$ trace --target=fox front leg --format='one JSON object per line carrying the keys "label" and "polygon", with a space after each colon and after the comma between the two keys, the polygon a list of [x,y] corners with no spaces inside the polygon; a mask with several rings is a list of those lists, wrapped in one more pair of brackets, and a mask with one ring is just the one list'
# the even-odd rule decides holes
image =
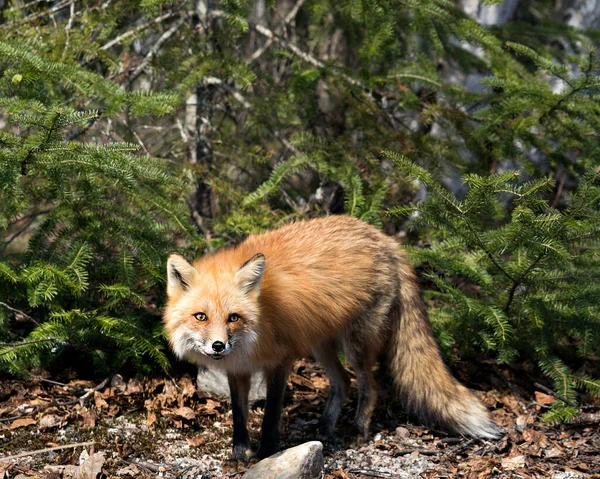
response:
{"label": "fox front leg", "polygon": [[261,435],[261,443],[256,456],[260,459],[267,457],[277,452],[279,447],[279,441],[280,433],[279,428],[285,390],[289,373],[291,369],[291,363],[290,365],[280,366],[274,369],[265,371],[265,375],[267,380],[267,395]]}
{"label": "fox front leg", "polygon": [[233,443],[232,460],[247,462],[251,456],[250,442],[247,428],[248,410],[248,400],[251,376],[246,374],[238,375],[228,374],[228,381],[230,390],[233,418]]}

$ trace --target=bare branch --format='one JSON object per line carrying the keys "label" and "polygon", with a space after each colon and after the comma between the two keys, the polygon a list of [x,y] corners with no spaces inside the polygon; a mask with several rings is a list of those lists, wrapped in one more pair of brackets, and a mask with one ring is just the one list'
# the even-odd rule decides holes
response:
{"label": "bare branch", "polygon": [[[304,4],[305,0],[298,0],[294,6],[286,16],[283,21],[278,27],[278,31],[284,31],[285,27],[294,19],[302,5]],[[263,46],[258,49],[247,59],[246,64],[249,65],[263,55],[266,50],[271,46],[273,42],[273,38],[268,38]]]}
{"label": "bare branch", "polygon": [[[204,84],[216,85],[224,89],[240,103],[245,108],[250,111],[254,110],[251,104],[241,92],[221,79],[214,77],[204,77],[203,80]],[[296,155],[300,155],[302,153],[276,129],[272,129],[271,132],[284,146],[286,148]]]}
{"label": "bare branch", "polygon": [[65,28],[65,44],[63,50],[62,57],[63,61],[69,45],[70,39],[70,30],[72,29],[75,12],[75,4],[76,0],[73,0],[70,5],[70,12],[69,19]]}
{"label": "bare branch", "polygon": [[168,13],[157,17],[151,21],[140,25],[139,26],[120,35],[107,43],[101,47],[101,50],[107,50],[126,39],[137,34],[142,31],[154,24],[162,23],[161,22],[173,17],[175,14],[173,11]]}
{"label": "bare branch", "polygon": [[7,309],[12,312],[20,315],[31,321],[37,325],[41,327],[41,324],[36,320],[35,319],[24,312],[9,305],[1,301],[0,302],[0,306],[1,306]]}
{"label": "bare branch", "polygon": [[164,32],[159,38],[146,55],[143,60],[128,78],[127,84],[130,85],[142,74],[152,59],[156,56],[160,49],[177,31],[185,21],[186,18],[183,14],[173,25],[173,26]]}
{"label": "bare branch", "polygon": [[8,23],[11,25],[20,25],[29,21],[46,16],[51,16],[55,13],[69,6],[73,1],[69,0],[65,0],[59,3],[51,9],[34,14],[29,15],[24,18]]}

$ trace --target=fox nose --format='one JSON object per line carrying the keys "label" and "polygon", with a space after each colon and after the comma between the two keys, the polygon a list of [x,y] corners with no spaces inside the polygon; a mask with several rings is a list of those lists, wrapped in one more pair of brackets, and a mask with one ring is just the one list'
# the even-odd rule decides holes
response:
{"label": "fox nose", "polygon": [[212,349],[217,353],[219,353],[225,350],[225,345],[224,343],[220,341],[217,341],[212,344]]}

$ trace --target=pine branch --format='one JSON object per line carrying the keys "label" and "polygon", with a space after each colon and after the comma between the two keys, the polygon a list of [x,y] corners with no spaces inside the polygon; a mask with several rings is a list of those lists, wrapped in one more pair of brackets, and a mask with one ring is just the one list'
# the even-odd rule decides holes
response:
{"label": "pine branch", "polygon": [[8,343],[0,342],[0,346],[5,347],[11,347],[8,350],[0,352],[0,356],[8,354],[21,347],[27,346],[28,345],[41,343],[46,342],[51,342],[55,343],[64,344],[64,342],[56,338],[43,338],[41,339],[34,340],[19,342],[21,343]]}
{"label": "pine branch", "polygon": [[520,286],[527,276],[545,255],[542,251],[539,255],[532,263],[514,282],[512,286],[509,291],[509,296],[506,304],[503,309],[504,312],[508,312],[514,297],[514,295],[518,287]]}

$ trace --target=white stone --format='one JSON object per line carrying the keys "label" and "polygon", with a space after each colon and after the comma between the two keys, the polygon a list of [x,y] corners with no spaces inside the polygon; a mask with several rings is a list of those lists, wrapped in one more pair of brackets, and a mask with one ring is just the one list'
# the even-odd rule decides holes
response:
{"label": "white stone", "polygon": [[[217,369],[209,369],[201,367],[198,370],[197,381],[196,385],[199,392],[207,392],[230,401],[230,393],[226,374],[222,371]],[[253,374],[249,398],[252,403],[266,398],[266,382],[262,373]]]}
{"label": "white stone", "polygon": [[311,441],[282,451],[259,462],[252,467],[244,474],[243,479],[316,479],[321,477],[324,465],[323,450],[323,446],[321,442],[317,441]]}

